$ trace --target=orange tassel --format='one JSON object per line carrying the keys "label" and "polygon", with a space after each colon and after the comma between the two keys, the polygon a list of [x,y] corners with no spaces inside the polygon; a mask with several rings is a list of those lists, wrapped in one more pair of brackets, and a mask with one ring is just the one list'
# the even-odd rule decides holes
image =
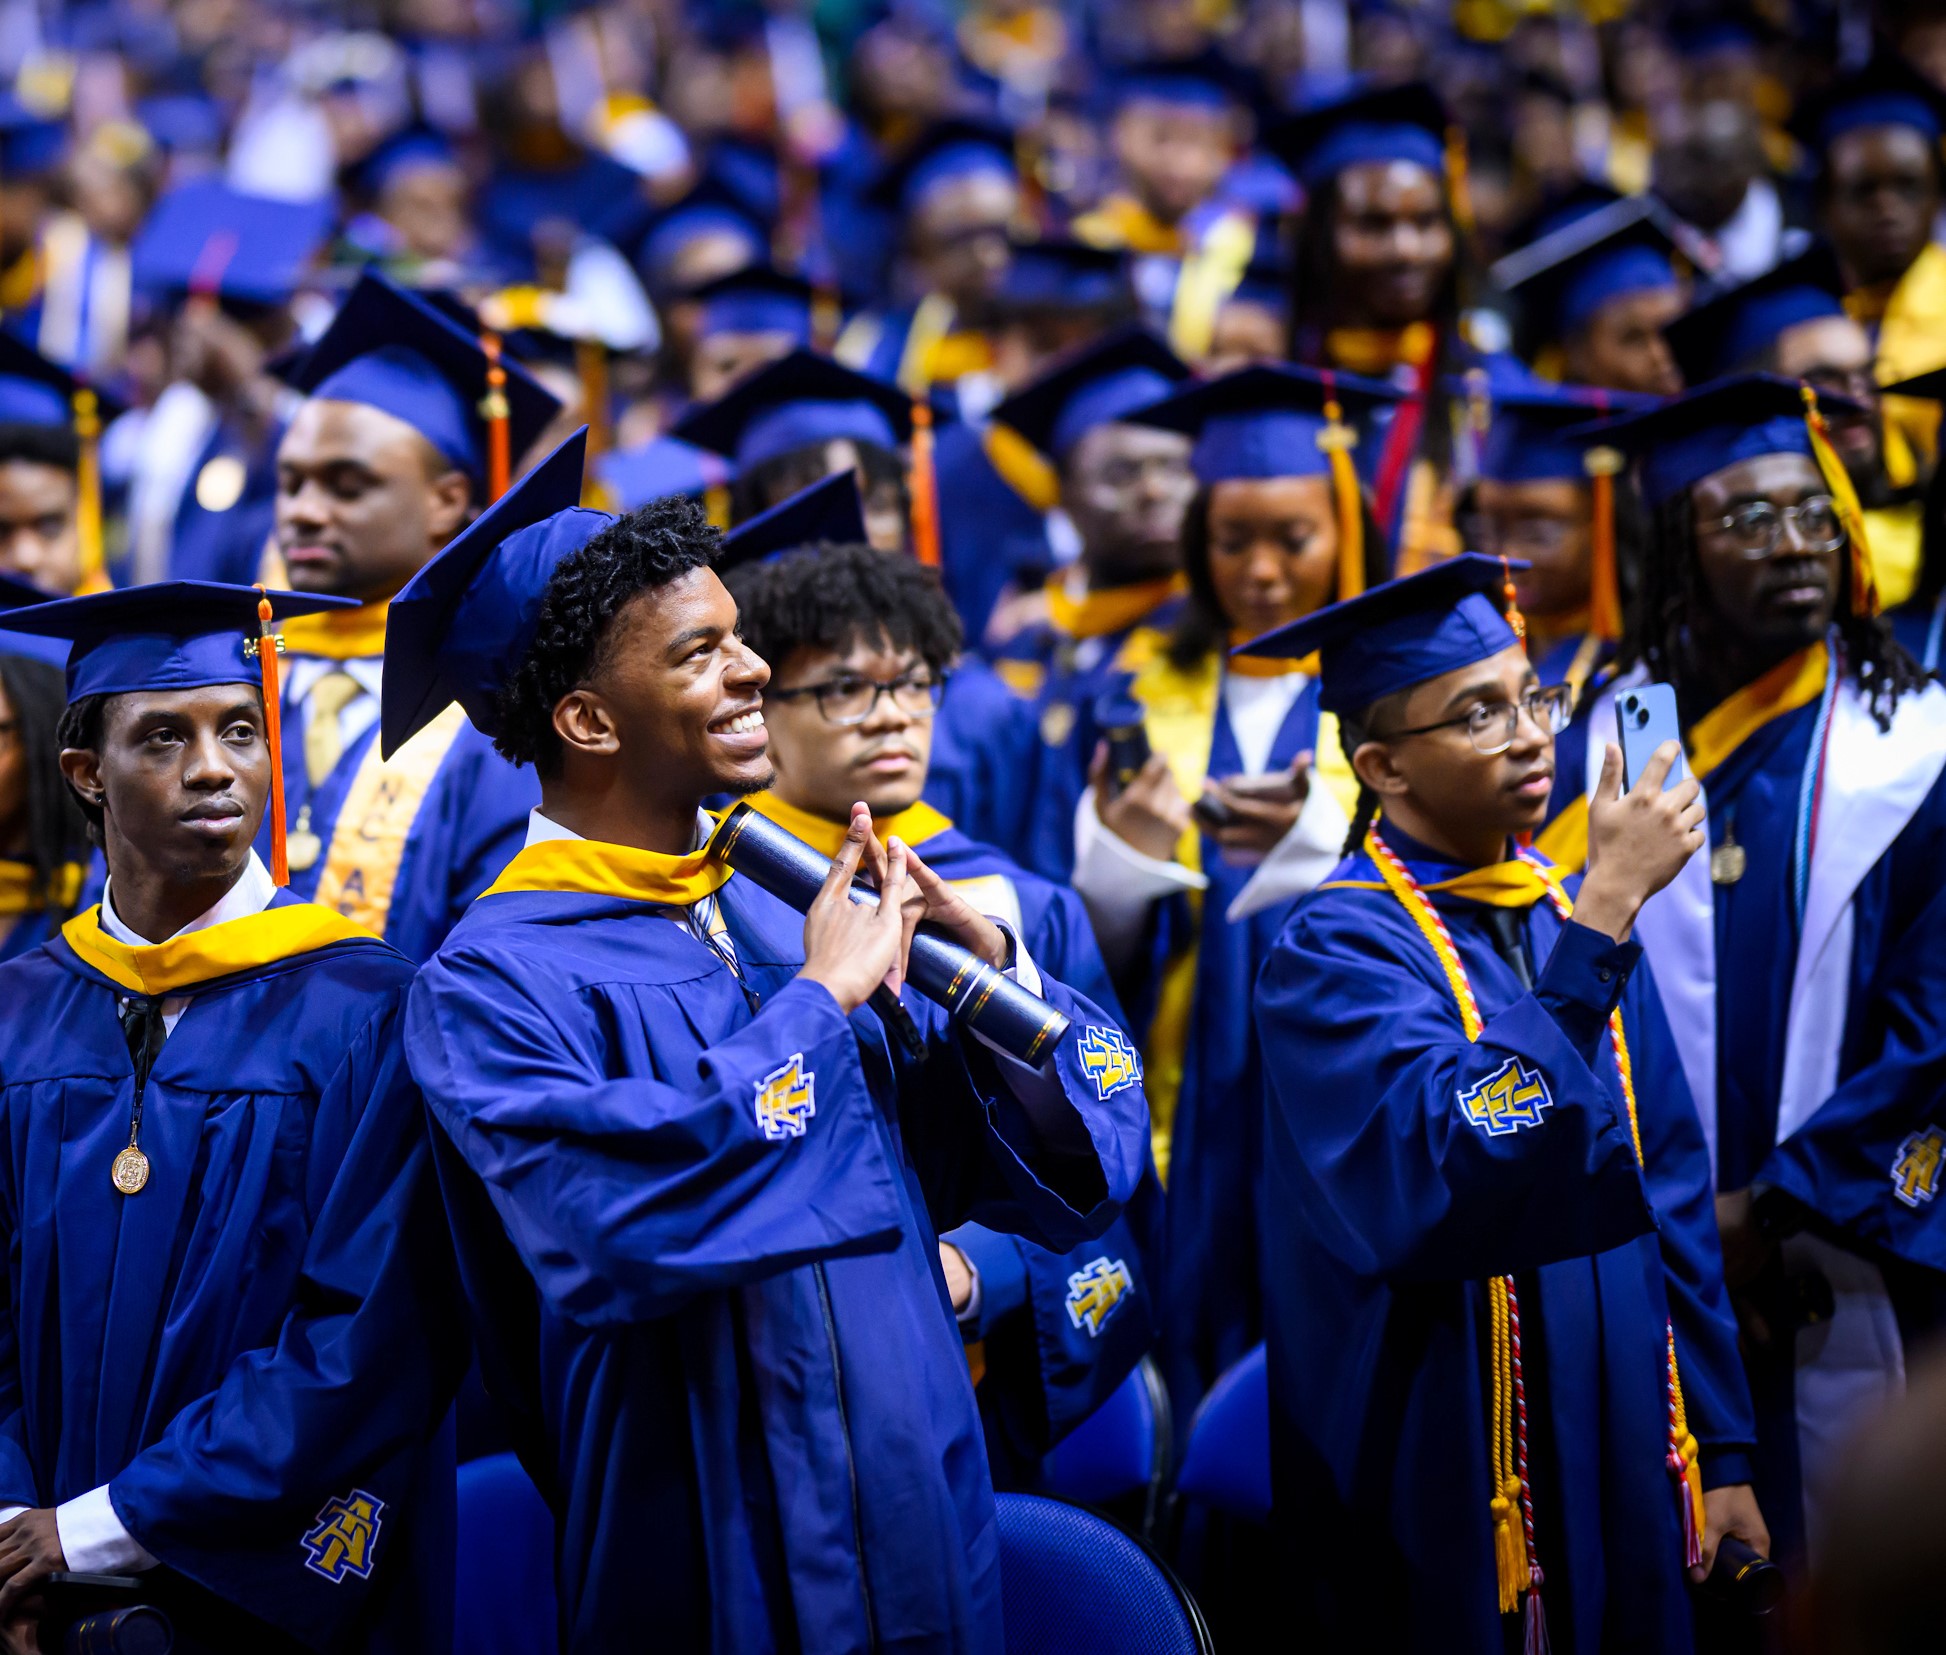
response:
{"label": "orange tassel", "polygon": [[1506,617],[1520,642],[1524,645],[1528,634],[1524,616],[1518,606],[1516,589],[1508,559],[1503,554],[1500,559],[1503,566],[1503,597]]}
{"label": "orange tassel", "polygon": [[509,409],[506,387],[507,374],[502,361],[502,345],[498,334],[489,330],[481,335],[480,343],[488,362],[486,377],[487,390],[478,408],[488,427],[487,503],[491,504],[505,494],[511,483],[511,465]]}
{"label": "orange tassel", "polygon": [[1340,403],[1336,400],[1333,372],[1324,370],[1326,430],[1318,437],[1318,446],[1325,451],[1330,468],[1338,528],[1338,600],[1343,601],[1361,595],[1365,588],[1365,550],[1363,538],[1362,493],[1350,451],[1356,445],[1356,433],[1344,420]]}
{"label": "orange tassel", "polygon": [[913,553],[920,564],[935,568],[940,564],[941,554],[936,477],[934,466],[932,409],[924,397],[913,399],[909,484]]}
{"label": "orange tassel", "polygon": [[101,577],[104,566],[103,510],[99,460],[99,440],[101,429],[98,400],[94,389],[79,385],[72,395],[73,422],[78,444],[76,528],[80,571],[84,583]]}
{"label": "orange tassel", "polygon": [[1468,147],[1464,129],[1457,123],[1450,123],[1445,129],[1444,156],[1446,180],[1453,219],[1461,234],[1469,236],[1474,232],[1475,220],[1470,192],[1470,171]]}
{"label": "orange tassel", "polygon": [[612,447],[607,348],[598,338],[582,338],[575,343],[578,375],[581,386],[584,418],[588,428],[585,449],[582,505],[598,506],[601,487],[595,478],[594,462]]}
{"label": "orange tassel", "polygon": [[1622,454],[1612,447],[1601,446],[1587,450],[1583,461],[1591,480],[1591,562],[1590,629],[1604,641],[1618,641],[1623,630],[1617,562],[1615,518],[1615,478],[1624,463]]}
{"label": "orange tassel", "polygon": [[283,748],[281,735],[280,675],[277,657],[280,640],[272,628],[272,607],[264,586],[257,585],[260,595],[258,610],[260,633],[256,642],[265,712],[266,737],[270,758],[271,790],[271,877],[279,889],[289,884],[286,838],[286,805],[283,776]]}

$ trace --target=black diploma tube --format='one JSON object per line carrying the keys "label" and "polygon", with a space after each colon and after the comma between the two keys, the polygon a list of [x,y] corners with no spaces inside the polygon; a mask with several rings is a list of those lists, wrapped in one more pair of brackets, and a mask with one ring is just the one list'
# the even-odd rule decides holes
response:
{"label": "black diploma tube", "polygon": [[[908,950],[907,980],[952,1016],[1025,1064],[1043,1067],[1070,1027],[1068,1017],[927,923],[920,924]],[[807,912],[831,870],[831,859],[743,802],[728,811],[712,839],[711,852],[757,886],[801,912]],[[854,885],[852,900],[865,903],[878,900],[871,888]]]}

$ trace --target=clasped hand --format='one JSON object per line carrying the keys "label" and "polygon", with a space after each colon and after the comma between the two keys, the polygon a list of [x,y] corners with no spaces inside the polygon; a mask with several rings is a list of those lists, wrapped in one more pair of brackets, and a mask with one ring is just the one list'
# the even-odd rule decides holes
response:
{"label": "clasped hand", "polygon": [[29,1655],[39,1649],[38,1626],[41,1608],[38,1589],[50,1574],[67,1568],[60,1541],[55,1512],[50,1508],[29,1509],[0,1527],[0,1650],[9,1655]]}
{"label": "clasped hand", "polygon": [[[869,808],[861,802],[854,804],[848,833],[819,893],[806,914],[804,934],[805,963],[800,975],[825,987],[847,1013],[857,1008],[882,984],[896,993],[903,984],[911,938],[921,920],[933,923],[988,964],[1001,969],[1009,960],[1005,935],[994,922],[978,912],[898,837],[883,845],[874,832]],[[851,886],[861,867],[881,898],[876,906],[852,901]]]}

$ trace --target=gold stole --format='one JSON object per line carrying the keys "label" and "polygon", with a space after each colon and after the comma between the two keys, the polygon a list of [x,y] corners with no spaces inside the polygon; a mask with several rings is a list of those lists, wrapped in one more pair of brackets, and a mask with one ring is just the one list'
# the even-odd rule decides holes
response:
{"label": "gold stole", "polygon": [[31,864],[14,860],[0,860],[0,917],[15,917],[40,910],[44,907],[67,907],[76,900],[86,871],[82,864],[63,864],[54,871],[50,888],[44,892],[37,889],[37,872]]}
{"label": "gold stole", "polygon": [[171,993],[344,941],[377,942],[371,931],[313,904],[288,904],[270,908],[157,944],[133,946],[114,940],[101,928],[99,904],[69,920],[61,935],[84,962],[132,994],[153,996]]}
{"label": "gold stole", "polygon": [[1098,207],[1076,218],[1070,228],[1077,239],[1102,248],[1125,249],[1134,254],[1180,256],[1184,250],[1181,227],[1162,224],[1133,196],[1117,193],[1103,200]]}
{"label": "gold stole", "polygon": [[368,746],[338,814],[313,901],[383,935],[406,842],[432,781],[466,721],[464,710],[454,703],[418,732],[389,760],[382,760],[376,737]]}

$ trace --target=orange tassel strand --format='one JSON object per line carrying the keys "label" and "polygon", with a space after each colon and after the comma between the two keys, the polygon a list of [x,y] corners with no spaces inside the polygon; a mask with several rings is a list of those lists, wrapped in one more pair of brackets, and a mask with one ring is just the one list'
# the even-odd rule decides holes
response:
{"label": "orange tassel strand", "polygon": [[480,345],[487,358],[486,393],[479,405],[479,411],[487,424],[488,444],[487,469],[487,503],[491,504],[505,494],[511,482],[511,465],[509,407],[506,389],[507,376],[502,360],[502,344],[498,333],[487,331],[480,336]]}
{"label": "orange tassel strand", "polygon": [[1604,641],[1617,641],[1621,637],[1622,625],[1615,533],[1615,480],[1625,461],[1617,449],[1601,445],[1587,450],[1583,462],[1591,481],[1591,571],[1590,630]]}
{"label": "orange tassel strand", "polygon": [[272,607],[265,588],[259,583],[258,615],[260,632],[255,644],[258,656],[265,713],[266,740],[270,756],[271,794],[271,873],[274,884],[281,888],[289,885],[289,873],[286,840],[286,807],[282,759],[279,651],[283,640],[272,630]]}
{"label": "orange tassel strand", "polygon": [[918,562],[927,567],[938,567],[941,560],[940,531],[933,449],[933,419],[931,405],[921,396],[912,400],[912,435],[910,448],[909,487],[913,551]]}

